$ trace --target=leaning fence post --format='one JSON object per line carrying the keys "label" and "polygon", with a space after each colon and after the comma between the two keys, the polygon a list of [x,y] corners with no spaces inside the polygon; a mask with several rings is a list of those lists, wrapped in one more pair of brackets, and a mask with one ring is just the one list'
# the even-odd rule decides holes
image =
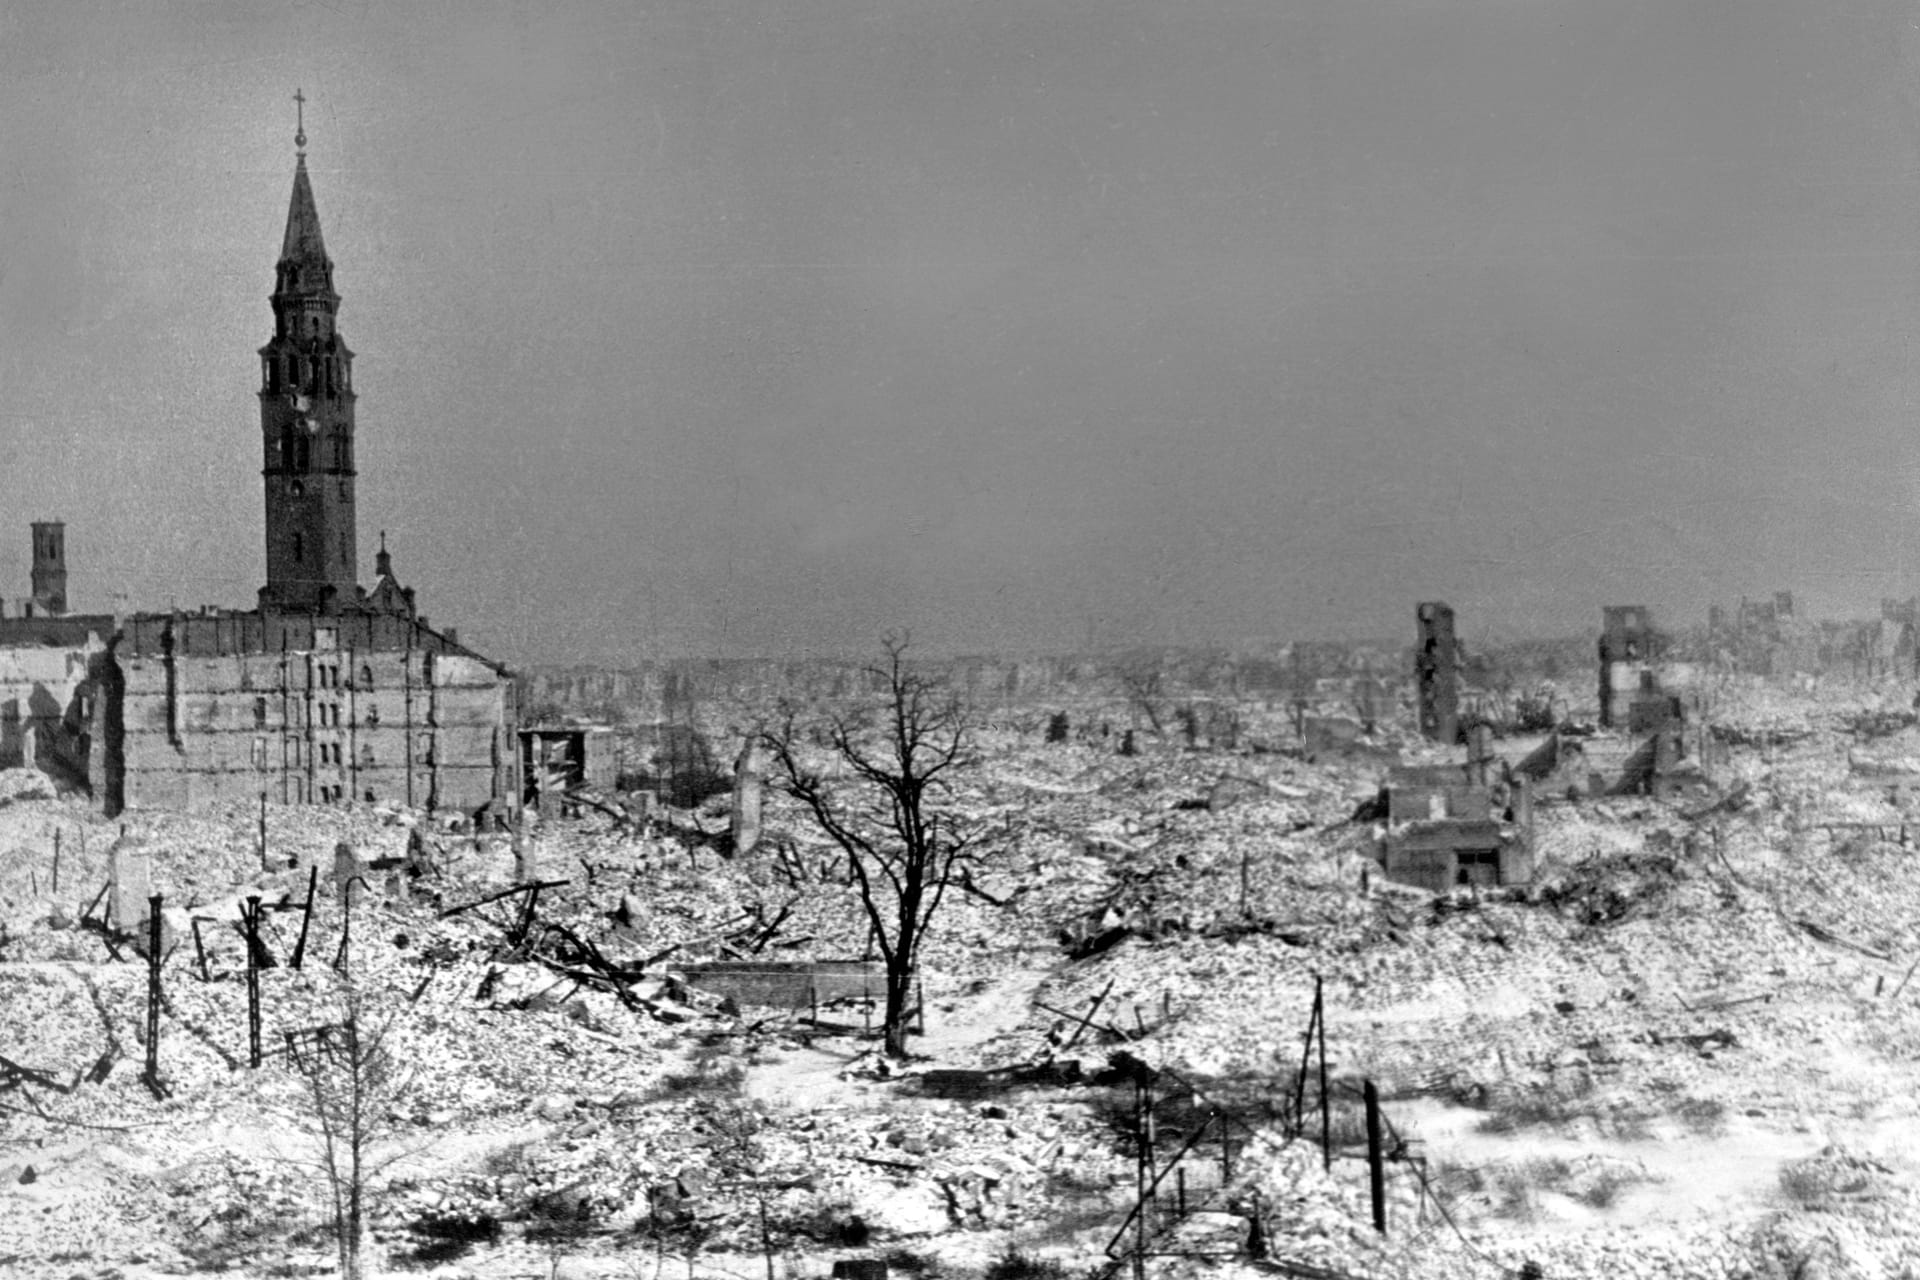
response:
{"label": "leaning fence post", "polygon": [[1304,1094],[1307,1076],[1311,1066],[1314,1034],[1320,1025],[1322,1004],[1322,978],[1316,973],[1315,992],[1305,1039],[1301,1064],[1296,1077],[1292,1108],[1291,1133],[1298,1136],[1304,1129]]}
{"label": "leaning fence post", "polygon": [[1387,1232],[1386,1208],[1381,1126],[1377,1089],[1373,1081],[1364,1081],[1364,1097],[1368,1146],[1369,1176],[1373,1220],[1376,1231],[1383,1235]]}
{"label": "leaning fence post", "polygon": [[1318,1065],[1321,1118],[1321,1131],[1323,1151],[1323,1171],[1331,1173],[1330,1103],[1328,1080],[1324,1007],[1322,1005],[1318,1035]]}
{"label": "leaning fence post", "polygon": [[262,898],[256,895],[247,897],[245,912],[247,927],[247,966],[249,1049],[249,1066],[257,1069],[262,1062],[258,953],[258,915]]}
{"label": "leaning fence post", "polygon": [[1151,1114],[1151,1101],[1146,1082],[1136,1077],[1135,1119],[1136,1129],[1136,1183],[1134,1271],[1137,1280],[1143,1277],[1148,1238],[1149,1195],[1151,1186],[1152,1160],[1148,1136],[1148,1121]]}
{"label": "leaning fence post", "polygon": [[146,1058],[144,1079],[149,1089],[157,1095],[161,1092],[158,1063],[159,1018],[161,995],[162,894],[149,897],[148,946],[148,993],[146,1027]]}
{"label": "leaning fence post", "polygon": [[317,889],[317,864],[310,867],[309,890],[303,912],[300,933],[290,961],[290,967],[297,970],[301,968]]}
{"label": "leaning fence post", "polygon": [[352,880],[359,878],[356,876],[343,883],[341,890],[342,924],[340,939],[333,963],[333,968],[338,972],[345,973],[348,965],[349,955],[352,897],[351,888]]}
{"label": "leaning fence post", "polygon": [[51,876],[51,893],[57,896],[59,891],[60,868],[61,858],[61,831],[57,828],[54,833],[54,846]]}

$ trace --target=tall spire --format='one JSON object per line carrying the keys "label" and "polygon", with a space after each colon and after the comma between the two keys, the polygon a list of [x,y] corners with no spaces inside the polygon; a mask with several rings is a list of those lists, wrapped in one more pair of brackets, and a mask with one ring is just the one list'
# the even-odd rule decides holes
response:
{"label": "tall spire", "polygon": [[280,261],[282,265],[290,264],[321,267],[330,266],[321,232],[319,218],[305,164],[307,139],[304,129],[304,94],[299,89],[294,96],[297,108],[296,170]]}
{"label": "tall spire", "polygon": [[261,607],[327,613],[357,606],[364,598],[357,584],[354,506],[354,397],[351,374],[352,354],[336,329],[339,303],[306,165],[303,92],[297,92],[295,177],[271,303],[275,319],[273,337],[259,352],[262,362],[260,391],[267,562]]}

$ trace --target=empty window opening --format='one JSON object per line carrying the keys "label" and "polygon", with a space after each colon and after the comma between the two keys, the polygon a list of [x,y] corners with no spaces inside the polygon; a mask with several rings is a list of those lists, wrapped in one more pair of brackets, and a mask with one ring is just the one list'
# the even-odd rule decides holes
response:
{"label": "empty window opening", "polygon": [[1462,886],[1497,886],[1500,882],[1499,854],[1497,850],[1459,850],[1456,854],[1456,884]]}

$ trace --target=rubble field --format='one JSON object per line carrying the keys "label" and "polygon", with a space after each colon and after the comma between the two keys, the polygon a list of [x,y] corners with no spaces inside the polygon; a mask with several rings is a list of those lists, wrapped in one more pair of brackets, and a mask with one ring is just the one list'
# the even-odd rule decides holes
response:
{"label": "rubble field", "polygon": [[[751,1005],[703,985],[702,964],[749,960],[785,975],[868,956],[867,922],[841,857],[775,792],[753,852],[729,853],[726,798],[640,822],[611,807],[533,822],[523,840],[396,808],[280,808],[258,809],[102,818],[30,773],[0,774],[0,1271],[25,1278],[333,1275],[337,1257],[308,1081],[352,1011],[389,1049],[367,1205],[372,1274],[481,1278],[823,1277],[840,1260],[883,1261],[891,1274],[1031,1280],[1142,1272],[1360,1277],[1920,1277],[1920,886],[1903,778],[1920,778],[1920,729],[1868,715],[1913,693],[1754,690],[1715,706],[1729,750],[1706,795],[1537,799],[1530,882],[1436,894],[1383,882],[1365,809],[1390,757],[1413,765],[1457,758],[1392,726],[1324,758],[1257,736],[1231,752],[1142,738],[1137,756],[997,725],[948,808],[979,835],[980,862],[947,895],[920,955],[919,1027],[906,1062],[880,1053],[877,1011],[856,997]],[[145,857],[162,908],[155,1079],[147,1076],[151,968],[145,942],[105,918],[110,858]],[[1365,1097],[1371,1084],[1383,1123],[1385,1234],[1372,1221]],[[365,874],[343,890],[333,872],[343,844]],[[258,948],[242,928],[250,898],[260,900]],[[1317,990],[1324,1036],[1308,1035]]]}

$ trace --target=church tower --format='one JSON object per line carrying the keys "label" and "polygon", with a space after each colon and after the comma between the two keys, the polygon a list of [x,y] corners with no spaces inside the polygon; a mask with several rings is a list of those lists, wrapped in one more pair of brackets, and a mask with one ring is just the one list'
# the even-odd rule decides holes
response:
{"label": "church tower", "polygon": [[357,605],[354,469],[354,394],[351,381],[351,353],[337,333],[338,302],[305,161],[304,97],[295,94],[301,109],[292,195],[271,303],[275,321],[274,337],[260,351],[263,372],[260,392],[265,500],[266,582],[259,595],[262,610],[334,612]]}

